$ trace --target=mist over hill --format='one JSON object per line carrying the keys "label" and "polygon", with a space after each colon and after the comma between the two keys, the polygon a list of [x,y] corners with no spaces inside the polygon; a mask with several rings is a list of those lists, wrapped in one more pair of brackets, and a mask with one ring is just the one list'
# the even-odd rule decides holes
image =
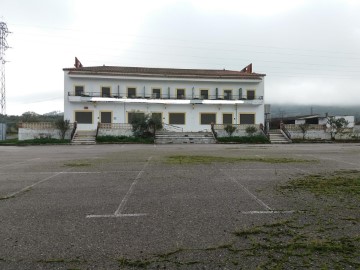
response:
{"label": "mist over hill", "polygon": [[271,118],[277,118],[290,117],[308,115],[315,114],[319,114],[323,116],[327,113],[330,115],[342,115],[340,116],[349,115],[354,115],[358,122],[360,119],[360,106],[331,106],[309,105],[299,105],[277,104],[271,104]]}

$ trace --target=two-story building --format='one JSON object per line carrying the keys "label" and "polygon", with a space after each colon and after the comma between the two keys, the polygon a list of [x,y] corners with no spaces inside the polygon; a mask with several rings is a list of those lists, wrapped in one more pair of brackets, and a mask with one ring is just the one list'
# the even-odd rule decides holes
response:
{"label": "two-story building", "polygon": [[85,67],[76,59],[75,68],[64,68],[64,118],[77,123],[80,130],[95,130],[98,123],[130,123],[132,117],[138,113],[155,115],[161,118],[164,124],[179,126],[185,131],[197,131],[210,130],[210,123],[223,124],[257,124],[264,123],[264,80],[265,74],[253,73],[251,64],[239,71],[226,70],[190,69],[102,66]]}

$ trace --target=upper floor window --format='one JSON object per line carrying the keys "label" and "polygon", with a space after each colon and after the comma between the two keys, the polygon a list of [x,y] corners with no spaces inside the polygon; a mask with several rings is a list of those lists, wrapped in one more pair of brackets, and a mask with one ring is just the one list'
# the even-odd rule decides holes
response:
{"label": "upper floor window", "polygon": [[233,99],[232,98],[232,90],[224,90],[224,99],[229,100]]}
{"label": "upper floor window", "polygon": [[185,89],[177,89],[176,96],[177,94],[177,99],[185,99]]}
{"label": "upper floor window", "polygon": [[200,91],[200,99],[208,99],[209,98],[208,94],[208,90],[203,90],[205,89],[201,90]]}
{"label": "upper floor window", "polygon": [[255,90],[247,90],[247,99],[250,100],[254,100],[255,98]]}
{"label": "upper floor window", "polygon": [[82,96],[84,93],[84,86],[75,86],[75,96]]}
{"label": "upper floor window", "polygon": [[161,89],[159,88],[153,88],[152,91],[152,98],[159,99],[161,96]]}
{"label": "upper floor window", "polygon": [[127,97],[130,98],[135,98],[136,96],[136,88],[132,87],[128,87],[130,88],[127,88]]}
{"label": "upper floor window", "polygon": [[110,87],[101,87],[101,96],[104,97],[110,97],[111,95],[110,91]]}

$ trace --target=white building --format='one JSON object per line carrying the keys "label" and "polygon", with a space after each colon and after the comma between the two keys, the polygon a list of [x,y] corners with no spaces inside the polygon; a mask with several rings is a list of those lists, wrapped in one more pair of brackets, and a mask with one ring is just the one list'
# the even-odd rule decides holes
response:
{"label": "white building", "polygon": [[162,118],[163,123],[180,127],[185,131],[197,131],[210,130],[210,123],[223,124],[257,124],[264,123],[264,74],[253,73],[251,64],[240,71],[222,70],[188,69],[128,67],[101,66],[85,67],[76,59],[75,68],[64,68],[64,117],[72,122],[77,122],[80,130],[95,130],[98,122],[105,123],[129,123],[134,113],[155,114]]}

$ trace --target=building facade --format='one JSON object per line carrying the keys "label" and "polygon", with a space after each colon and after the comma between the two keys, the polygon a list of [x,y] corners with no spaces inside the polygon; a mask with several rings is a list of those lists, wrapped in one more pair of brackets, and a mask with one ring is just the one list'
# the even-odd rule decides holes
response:
{"label": "building facade", "polygon": [[98,122],[115,124],[130,123],[132,117],[136,114],[151,114],[161,118],[164,125],[172,125],[180,128],[184,131],[199,131],[210,130],[210,124],[264,124],[264,74],[253,73],[251,64],[240,71],[222,70],[186,69],[156,68],[128,67],[99,66],[93,67],[83,67],[76,58],[75,68],[64,68],[64,118],[78,124],[78,129],[85,130],[92,130],[96,129]]}

